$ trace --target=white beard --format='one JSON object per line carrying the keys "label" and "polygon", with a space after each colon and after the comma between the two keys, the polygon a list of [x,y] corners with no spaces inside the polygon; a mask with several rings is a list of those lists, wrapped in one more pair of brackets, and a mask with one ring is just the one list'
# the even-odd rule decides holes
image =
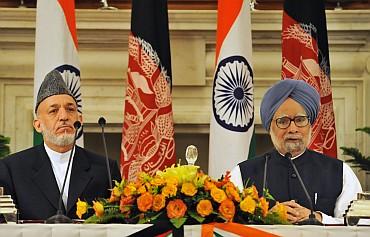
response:
{"label": "white beard", "polygon": [[71,145],[74,141],[74,134],[69,134],[65,133],[60,135],[59,136],[54,134],[49,130],[41,124],[42,132],[42,133],[46,140],[55,145],[63,147],[66,146]]}

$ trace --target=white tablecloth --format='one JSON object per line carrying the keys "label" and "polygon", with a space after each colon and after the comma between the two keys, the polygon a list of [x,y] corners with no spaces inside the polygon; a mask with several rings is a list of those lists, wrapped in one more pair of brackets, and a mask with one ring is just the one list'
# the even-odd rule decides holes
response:
{"label": "white tablecloth", "polygon": [[[121,237],[129,235],[149,226],[150,225],[141,225],[107,224],[103,225],[95,224],[0,224],[0,237]],[[282,236],[291,237],[355,237],[370,237],[370,227],[361,226],[357,227],[353,226],[349,227],[345,226],[327,226],[323,227],[315,226],[284,226],[280,225],[260,226],[250,226],[256,228]],[[201,225],[196,225],[194,226],[185,226],[185,237],[200,236]]]}

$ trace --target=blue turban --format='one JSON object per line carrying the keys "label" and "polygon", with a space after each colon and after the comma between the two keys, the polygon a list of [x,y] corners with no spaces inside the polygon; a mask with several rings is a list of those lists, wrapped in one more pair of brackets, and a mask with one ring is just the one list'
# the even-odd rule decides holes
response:
{"label": "blue turban", "polygon": [[262,100],[260,109],[260,113],[263,126],[268,131],[270,127],[272,119],[275,113],[282,103],[288,98],[290,98],[302,105],[306,113],[309,118],[311,124],[314,123],[318,115],[320,107],[320,96],[318,92],[312,86],[301,80],[286,79],[280,81],[268,89]]}

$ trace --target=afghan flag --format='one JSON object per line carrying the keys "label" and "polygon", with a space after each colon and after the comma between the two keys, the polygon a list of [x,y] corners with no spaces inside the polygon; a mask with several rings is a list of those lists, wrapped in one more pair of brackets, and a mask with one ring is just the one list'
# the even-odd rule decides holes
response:
{"label": "afghan flag", "polygon": [[151,174],[170,166],[176,162],[172,105],[171,86],[172,86],[168,20],[167,4],[167,0],[132,0],[131,32],[129,36],[129,43],[128,50],[129,58],[127,76],[127,87],[124,106],[124,117],[121,150],[121,174],[126,178],[130,180],[135,180],[139,172],[146,172]]}
{"label": "afghan flag", "polygon": [[305,81],[316,89],[319,93],[321,97],[321,104],[319,116],[313,126],[311,142],[309,148],[313,150],[327,155],[336,158],[337,154],[336,134],[331,85],[329,55],[326,21],[324,0],[286,0],[284,4],[282,35],[282,79],[289,78]]}
{"label": "afghan flag", "polygon": [[[34,97],[34,105],[36,105],[37,95],[41,84],[47,73],[55,69],[61,73],[68,87],[76,99],[79,113],[82,113],[82,102],[80,88],[80,73],[78,55],[77,51],[78,47],[75,17],[75,0],[37,0],[36,28],[35,51]],[[34,145],[42,144],[42,136],[34,130]],[[83,145],[82,126],[78,134],[78,138],[77,143],[82,146]]]}
{"label": "afghan flag", "polygon": [[209,168],[208,173],[213,177],[219,177],[242,161],[248,158],[250,151],[255,149],[250,146],[254,131],[254,112],[253,89],[253,72],[251,63],[252,53],[251,22],[249,0],[218,0],[218,6],[217,40],[216,45],[216,67],[214,75],[212,102],[212,109],[210,125]]}

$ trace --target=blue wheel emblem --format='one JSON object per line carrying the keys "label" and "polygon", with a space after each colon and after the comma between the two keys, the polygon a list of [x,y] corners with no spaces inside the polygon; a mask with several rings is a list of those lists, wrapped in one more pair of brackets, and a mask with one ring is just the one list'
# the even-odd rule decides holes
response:
{"label": "blue wheel emblem", "polygon": [[213,98],[212,103],[214,116],[217,123],[226,129],[237,132],[245,132],[252,126],[254,119],[253,90],[253,72],[247,60],[241,56],[232,56],[222,60],[218,65],[214,78],[213,93]]}

